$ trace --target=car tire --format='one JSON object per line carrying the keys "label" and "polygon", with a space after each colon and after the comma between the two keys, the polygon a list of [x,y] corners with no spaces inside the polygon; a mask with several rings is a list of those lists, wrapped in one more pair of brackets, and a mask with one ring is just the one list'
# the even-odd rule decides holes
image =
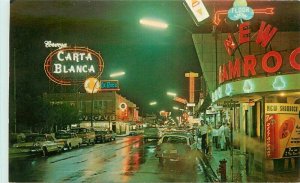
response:
{"label": "car tire", "polygon": [[72,150],[72,146],[71,143],[69,143],[68,148],[68,150]]}

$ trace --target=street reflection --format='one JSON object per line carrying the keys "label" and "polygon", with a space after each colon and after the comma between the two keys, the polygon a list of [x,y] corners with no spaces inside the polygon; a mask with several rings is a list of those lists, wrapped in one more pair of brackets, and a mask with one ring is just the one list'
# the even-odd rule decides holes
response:
{"label": "street reflection", "polygon": [[140,147],[143,145],[141,141],[139,136],[134,136],[136,137],[128,137],[128,140],[124,142],[124,147],[121,152],[121,154],[124,158],[122,162],[122,171],[124,176],[122,176],[122,182],[128,182],[130,176],[134,175],[134,173],[138,171],[140,167],[140,164],[143,162],[142,159],[144,153],[143,148]]}

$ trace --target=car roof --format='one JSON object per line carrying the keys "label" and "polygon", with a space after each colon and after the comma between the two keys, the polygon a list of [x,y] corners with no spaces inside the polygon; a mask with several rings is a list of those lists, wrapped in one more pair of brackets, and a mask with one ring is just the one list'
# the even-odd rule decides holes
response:
{"label": "car roof", "polygon": [[187,138],[192,136],[189,134],[183,133],[179,133],[175,132],[173,133],[167,133],[162,136],[162,138],[166,136],[174,136],[187,137]]}

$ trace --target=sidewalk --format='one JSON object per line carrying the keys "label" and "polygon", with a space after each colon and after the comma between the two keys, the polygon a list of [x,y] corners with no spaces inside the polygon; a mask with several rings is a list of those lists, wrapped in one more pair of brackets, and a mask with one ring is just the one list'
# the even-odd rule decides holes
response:
{"label": "sidewalk", "polygon": [[[219,180],[221,180],[221,176],[219,172],[218,171],[220,163],[220,161],[225,159],[226,161],[226,181],[229,182],[244,182],[246,177],[245,176],[243,181],[242,179],[243,179],[240,174],[241,172],[239,168],[240,167],[240,163],[239,159],[237,152],[233,151],[234,158],[232,160],[231,151],[230,149],[222,151],[213,147],[212,154],[212,156],[207,156],[207,158],[209,162],[212,169],[219,178]],[[233,161],[233,166],[231,166],[232,164]]]}

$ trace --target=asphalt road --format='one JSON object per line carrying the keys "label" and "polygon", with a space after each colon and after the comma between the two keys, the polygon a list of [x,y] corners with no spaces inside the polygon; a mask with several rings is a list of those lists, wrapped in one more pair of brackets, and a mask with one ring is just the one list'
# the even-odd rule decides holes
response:
{"label": "asphalt road", "polygon": [[119,137],[115,141],[103,144],[97,144],[93,146],[86,146],[79,149],[74,149],[70,151],[57,154],[53,154],[47,157],[38,157],[10,158],[9,163],[9,181],[12,182],[103,182],[107,183],[114,182],[128,182],[132,183],[139,182],[206,182],[209,180],[205,175],[205,170],[197,160],[195,160],[196,165],[194,170],[189,169],[176,162],[172,162],[163,167],[159,164],[158,160],[154,155],[156,142],[152,141],[144,143],[141,136],[134,136],[132,137]]}

